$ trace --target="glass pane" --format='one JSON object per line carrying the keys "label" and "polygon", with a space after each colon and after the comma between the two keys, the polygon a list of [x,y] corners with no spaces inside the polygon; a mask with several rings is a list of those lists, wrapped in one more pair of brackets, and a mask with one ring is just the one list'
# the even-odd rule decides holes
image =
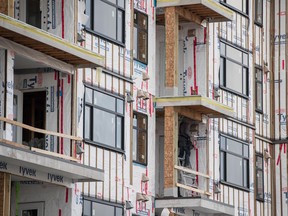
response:
{"label": "glass pane", "polygon": [[220,54],[226,56],[226,44],[225,44],[221,42],[220,43]]}
{"label": "glass pane", "polygon": [[244,53],[243,54],[243,64],[247,66],[248,66],[248,54]]}
{"label": "glass pane", "polygon": [[256,167],[259,169],[263,169],[263,165],[262,167],[263,162],[263,158],[259,156],[256,156]]}
{"label": "glass pane", "polygon": [[226,0],[226,3],[241,11],[242,11],[242,1],[247,1],[245,0],[235,0],[237,1],[233,0]]}
{"label": "glass pane", "polygon": [[138,23],[136,24],[138,24],[138,28],[140,28],[146,30],[148,29],[148,21],[147,16],[139,12],[137,13],[138,15],[138,21],[137,19]]}
{"label": "glass pane", "polygon": [[256,193],[257,198],[262,199],[264,199],[264,192],[263,194],[264,190],[263,177],[263,172],[262,170],[258,170],[257,172],[256,170],[256,182],[257,180],[256,184],[257,188],[256,187],[257,195]]}
{"label": "glass pane", "polygon": [[221,57],[220,62],[220,85],[225,86],[224,78],[225,76],[224,77],[225,71],[224,73],[225,64],[224,66],[225,62],[224,58]]}
{"label": "glass pane", "polygon": [[124,101],[122,100],[117,99],[117,112],[121,114],[124,114]]}
{"label": "glass pane", "polygon": [[94,104],[101,107],[114,111],[115,111],[116,105],[115,107],[116,100],[115,102],[116,98],[113,97],[106,94],[100,93],[102,92],[94,91]]}
{"label": "glass pane", "polygon": [[249,170],[248,165],[249,167],[249,161],[247,160],[243,160],[243,182],[244,180],[243,185],[244,187],[249,188],[249,180],[248,178],[249,174]]}
{"label": "glass pane", "polygon": [[239,142],[235,141],[231,139],[227,139],[227,150],[231,152],[235,153],[239,155],[242,155],[242,148],[243,144]]}
{"label": "glass pane", "polygon": [[146,132],[142,131],[138,131],[137,144],[137,161],[141,163],[146,163],[146,135],[147,137]]}
{"label": "glass pane", "polygon": [[29,210],[23,210],[22,212],[22,216],[38,216],[38,210],[36,209],[31,209]]}
{"label": "glass pane", "polygon": [[137,127],[137,114],[133,114],[133,126],[136,127]]}
{"label": "glass pane", "polygon": [[243,177],[242,158],[226,153],[226,160],[227,158],[226,165],[226,181],[230,183],[237,184],[235,185],[243,186]]}
{"label": "glass pane", "polygon": [[226,49],[227,54],[226,56],[232,59],[233,59],[238,62],[242,63],[242,52],[239,50],[227,45],[226,47],[227,51]]}
{"label": "glass pane", "polygon": [[255,3],[255,21],[261,24],[262,24],[263,12],[263,4],[262,6],[263,1],[261,0],[256,0]]}
{"label": "glass pane", "polygon": [[137,155],[136,156],[137,146],[137,130],[135,129],[133,129],[133,160],[136,161]]}
{"label": "glass pane", "polygon": [[249,157],[249,146],[247,145],[243,145],[244,156],[247,157]]}
{"label": "glass pane", "polygon": [[93,141],[98,142],[103,144],[108,145],[112,147],[115,147],[115,135],[116,137],[115,130],[115,115],[111,114],[101,110],[94,108],[93,127]]}
{"label": "glass pane", "polygon": [[86,88],[85,91],[85,102],[93,104],[92,103],[92,100],[93,96],[92,98],[93,92],[93,90],[89,88]]}
{"label": "glass pane", "polygon": [[224,150],[226,149],[226,138],[221,136],[220,139],[220,148]]}
{"label": "glass pane", "polygon": [[106,3],[99,0],[95,0],[94,3],[94,27],[93,25],[94,30],[102,34],[110,37],[111,38],[116,40],[116,16],[117,16],[116,12],[116,8]]}
{"label": "glass pane", "polygon": [[147,54],[147,50],[148,36],[147,32],[139,30],[138,33],[138,45],[137,43],[138,51],[138,60],[142,62],[147,63],[147,58],[148,58]]}
{"label": "glass pane", "polygon": [[107,215],[111,215],[113,216],[114,214],[114,207],[112,206],[107,205],[94,202],[92,204],[92,215],[99,216]]}
{"label": "glass pane", "polygon": [[84,200],[84,205],[83,209],[84,207],[83,212],[84,216],[91,216],[91,202],[87,200]]}
{"label": "glass pane", "polygon": [[125,1],[123,0],[118,0],[118,6],[122,7],[123,9],[125,7],[125,3],[124,5]]}
{"label": "glass pane", "polygon": [[141,129],[142,129],[146,130],[147,128],[147,124],[146,126],[147,122],[146,117],[143,115],[137,115],[138,121],[137,120],[138,124],[137,127]]}
{"label": "glass pane", "polygon": [[[232,62],[228,60],[226,60],[226,87],[234,90],[240,93],[242,93],[242,66],[239,65]],[[237,82],[234,81],[238,80],[237,81]]]}
{"label": "glass pane", "polygon": [[123,139],[122,137],[123,131],[123,122],[121,117],[117,117],[117,139],[116,144],[117,142],[116,146],[117,148],[122,149],[123,144],[122,146]]}
{"label": "glass pane", "polygon": [[123,37],[124,27],[124,15],[123,11],[118,10],[117,28],[117,40],[120,42],[124,43]]}
{"label": "glass pane", "polygon": [[91,18],[90,20],[91,14],[91,0],[86,0],[86,5],[85,12],[86,16],[87,14],[88,20],[86,24],[86,27],[91,28]]}
{"label": "glass pane", "polygon": [[225,158],[225,154],[224,152],[220,152],[220,158],[221,156],[220,162],[221,163],[220,166],[221,177],[220,175],[221,180],[225,180],[226,182],[225,169],[225,163],[226,165]]}
{"label": "glass pane", "polygon": [[123,214],[123,209],[121,208],[116,208],[116,216],[122,216]]}
{"label": "glass pane", "polygon": [[138,30],[135,26],[134,28],[134,32],[133,45],[133,57],[137,59],[138,57],[138,41],[137,43]]}
{"label": "glass pane", "polygon": [[261,82],[262,80],[262,70],[258,69],[256,69],[256,80]]}
{"label": "glass pane", "polygon": [[90,139],[91,141],[91,110],[92,108],[88,106],[85,106],[85,129],[84,134],[85,132],[84,136],[86,139]]}
{"label": "glass pane", "polygon": [[257,101],[256,105],[256,109],[261,110],[262,110],[262,92],[263,94],[262,89],[262,84],[258,83],[256,83],[256,103]]}
{"label": "glass pane", "polygon": [[243,89],[242,93],[246,95],[248,95],[248,88],[247,90],[248,86],[248,79],[247,81],[248,73],[248,69],[247,68],[243,68]]}
{"label": "glass pane", "polygon": [[26,23],[27,23],[35,27],[40,28],[41,28],[41,16],[40,5],[40,1],[38,0],[26,0]]}

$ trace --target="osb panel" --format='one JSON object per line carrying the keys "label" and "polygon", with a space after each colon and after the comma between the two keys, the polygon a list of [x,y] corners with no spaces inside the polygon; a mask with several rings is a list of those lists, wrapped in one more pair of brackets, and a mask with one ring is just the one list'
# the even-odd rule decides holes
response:
{"label": "osb panel", "polygon": [[174,159],[175,157],[174,152],[175,140],[177,135],[176,131],[177,119],[173,107],[166,107],[164,113],[165,111],[164,118],[164,188],[170,188],[174,187],[174,166],[175,162]]}
{"label": "osb panel", "polygon": [[178,16],[176,13],[175,7],[170,7],[165,9],[165,21],[166,29],[165,27],[166,33],[166,79],[165,84],[166,82],[166,87],[173,87],[177,85],[177,80],[178,60]]}
{"label": "osb panel", "polygon": [[14,15],[13,16],[14,12],[14,1],[12,0],[0,0],[0,13],[13,17]]}

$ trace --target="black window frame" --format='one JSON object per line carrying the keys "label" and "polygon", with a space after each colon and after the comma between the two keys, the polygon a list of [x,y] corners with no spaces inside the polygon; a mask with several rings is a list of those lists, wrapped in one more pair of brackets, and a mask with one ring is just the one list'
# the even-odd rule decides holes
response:
{"label": "black window frame", "polygon": [[[148,32],[148,15],[142,12],[135,9],[134,10],[134,28],[133,39],[134,41],[135,37],[137,38],[133,45],[134,47],[133,52],[133,56],[134,60],[136,60],[144,64],[148,64],[148,41],[149,37]],[[146,57],[146,61],[141,60],[140,56],[139,58],[138,48],[137,49],[137,53],[135,50],[135,43],[138,47],[139,39],[139,32],[141,32],[145,34],[146,36],[146,42],[145,47],[146,51],[145,55]],[[140,20],[138,19],[139,15],[138,14],[146,18],[146,25],[147,29],[141,27],[138,22]],[[135,28],[137,29],[137,35],[135,36],[136,33]]]}
{"label": "black window frame", "polygon": [[[94,5],[96,0],[86,0],[86,6],[85,13],[89,18],[88,23],[89,21],[89,24],[85,26],[85,30],[100,37],[112,42],[118,44],[122,46],[125,46],[125,41],[126,43],[125,36],[125,21],[126,1],[124,0],[124,6],[122,7],[120,6],[118,1],[120,1],[121,0],[116,0],[116,4],[115,4],[108,0],[98,0],[96,1],[100,1],[103,3],[113,7],[116,9],[116,27],[115,25],[116,31],[116,39],[115,39],[108,35],[102,32],[100,32],[94,29],[94,20],[96,17],[95,13],[94,12]],[[118,40],[118,27],[119,29],[118,22],[118,11],[122,12],[123,15],[122,20],[122,35],[121,33],[122,40]],[[88,5],[89,7],[90,5],[90,11],[89,9]]]}
{"label": "black window frame", "polygon": [[[255,69],[255,108],[256,112],[261,113],[263,113],[263,71],[261,67],[256,66]],[[258,89],[258,86],[260,86],[260,89]],[[260,100],[260,103],[258,103],[259,101],[257,100]],[[257,96],[260,95],[260,98]],[[257,105],[260,104],[260,107]],[[257,91],[259,90],[260,92]]]}
{"label": "black window frame", "polygon": [[[260,153],[256,153],[255,156],[255,186],[256,200],[263,202],[264,202],[264,159],[263,154]],[[261,193],[259,193],[258,189],[259,181],[260,180],[257,175],[259,171],[261,173],[262,173],[261,183],[262,185],[262,189]],[[261,160],[261,167],[258,166],[257,162],[257,158],[260,158]],[[262,194],[262,198],[261,195],[259,194]]]}
{"label": "black window frame", "polygon": [[[255,0],[254,3],[255,3],[254,8],[255,8],[254,13],[254,23],[259,26],[262,27],[263,25],[263,0]],[[258,14],[260,9],[261,9],[260,20],[259,22],[258,20]],[[259,5],[260,3],[260,7]]]}
{"label": "black window frame", "polygon": [[[219,74],[220,88],[228,91],[234,94],[238,95],[247,99],[249,98],[249,54],[248,52],[233,45],[229,43],[224,42],[223,40],[220,40],[220,65]],[[232,73],[231,71],[227,71],[227,61],[228,61],[238,66],[242,67],[242,91],[240,92],[231,88],[227,87],[227,81],[226,76],[227,78],[227,73]],[[242,53],[242,57],[241,62],[231,57],[227,56],[227,46],[231,47],[231,48],[241,52]],[[247,57],[246,62],[247,60],[247,64],[244,63],[244,55],[248,56]],[[225,47],[225,50],[221,50],[222,46],[222,43]],[[245,71],[247,73],[244,77],[244,75]],[[223,66],[221,63],[223,59]],[[244,89],[244,86],[246,86],[246,90]],[[246,76],[246,80],[245,81],[245,76]]]}
{"label": "black window frame", "polygon": [[[242,190],[249,191],[250,184],[249,169],[249,143],[246,142],[225,134],[221,134],[220,133],[219,138],[220,166],[219,168],[220,172],[220,183],[225,184]],[[240,185],[234,182],[229,182],[227,179],[227,166],[228,162],[227,159],[227,155],[229,155],[237,157],[242,159],[242,185]],[[237,143],[242,145],[242,154],[238,154],[234,152],[227,149],[227,140],[230,140]],[[245,145],[248,149],[248,154],[246,157],[244,151],[244,147]],[[246,165],[247,165],[246,170],[244,165],[245,163],[244,161],[246,161]],[[243,182],[247,182],[247,186],[243,185],[246,184]],[[225,140],[225,143],[222,143],[223,140]],[[221,170],[223,166],[224,170]],[[244,179],[245,177],[246,175],[246,179]],[[224,146],[225,148],[222,147]]]}
{"label": "black window frame", "polygon": [[84,215],[84,209],[85,211],[84,206],[85,202],[90,202],[90,215],[88,216],[92,216],[93,203],[95,203],[105,205],[110,207],[114,207],[114,216],[116,216],[116,212],[117,208],[120,209],[122,209],[122,216],[124,216],[124,206],[121,204],[116,203],[112,202],[104,201],[106,200],[101,200],[94,198],[89,197],[87,196],[83,196],[82,213],[83,216],[87,216],[88,215]]}
{"label": "black window frame", "polygon": [[[125,121],[125,98],[115,94],[111,93],[99,88],[86,84],[84,84],[84,93],[85,91],[84,98],[84,107],[83,128],[83,132],[84,142],[87,143],[117,152],[124,153],[124,143],[125,129],[124,125]],[[94,124],[93,126],[94,118],[94,114],[93,110],[96,109],[105,112],[109,114],[115,115],[115,120],[116,120],[114,124],[115,128],[115,135],[114,146],[96,141],[94,140],[93,136],[93,132]],[[103,107],[96,105],[95,106],[94,97],[94,92],[96,92],[112,98],[115,98],[115,107],[114,111],[108,108]],[[117,145],[117,119],[121,118],[121,139],[120,141],[121,145],[120,149]],[[86,127],[86,115],[87,113],[86,108],[87,106],[89,110],[90,120],[88,123],[89,125],[89,130],[88,136],[90,137],[86,137],[86,131],[88,131]],[[93,90],[92,91],[92,102],[87,102],[87,89]],[[118,101],[122,101],[120,102],[123,103],[123,107],[118,109],[122,109],[122,113],[121,113],[117,111],[118,107]]]}
{"label": "black window frame", "polygon": [[[134,111],[133,114],[133,146],[132,150],[134,154],[134,144],[136,147],[135,153],[136,155],[136,161],[133,154],[133,162],[144,165],[146,166],[148,163],[148,116],[142,113]],[[138,159],[139,155],[138,154],[138,139],[139,131],[145,134],[146,135],[145,142],[145,160],[146,161],[142,162],[139,160]],[[146,129],[140,128],[139,129],[138,120],[135,126],[134,123],[134,118],[135,114],[138,118],[138,116],[142,116],[144,120],[145,118],[146,124]],[[137,137],[136,140],[137,143],[135,145],[134,140],[134,131],[136,130]]]}
{"label": "black window frame", "polygon": [[[220,0],[220,3],[224,5],[234,11],[243,15],[247,17],[249,16],[249,0],[242,0],[242,10],[240,10],[234,6],[228,3],[227,4],[227,0]],[[246,8],[243,8],[243,1],[246,1]],[[238,1],[240,0],[236,0]]]}

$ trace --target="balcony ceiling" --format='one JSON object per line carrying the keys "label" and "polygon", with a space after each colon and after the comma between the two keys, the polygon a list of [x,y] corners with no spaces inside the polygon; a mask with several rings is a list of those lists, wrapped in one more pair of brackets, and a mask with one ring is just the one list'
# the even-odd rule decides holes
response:
{"label": "balcony ceiling", "polygon": [[[103,66],[104,62],[104,57],[81,47],[76,44],[71,43],[61,38],[40,29],[34,27],[25,23],[14,19],[1,13],[0,14],[0,37],[4,38],[13,43],[19,44],[26,48],[29,48],[36,51],[47,55],[48,56],[72,66],[76,68],[87,67],[92,67]],[[2,47],[5,46],[5,41],[2,40]],[[9,47],[3,47],[9,49],[11,46]]]}
{"label": "balcony ceiling", "polygon": [[[157,23],[160,24],[164,24],[165,23],[165,19],[164,14],[162,9],[166,7],[177,7],[190,13],[199,17],[200,20],[205,20],[209,22],[218,22],[229,21],[233,20],[233,12],[229,9],[222,5],[220,3],[213,0],[158,0],[157,3],[157,9],[158,7],[157,16]],[[179,15],[179,23],[187,22],[191,22],[189,20],[183,16]]]}

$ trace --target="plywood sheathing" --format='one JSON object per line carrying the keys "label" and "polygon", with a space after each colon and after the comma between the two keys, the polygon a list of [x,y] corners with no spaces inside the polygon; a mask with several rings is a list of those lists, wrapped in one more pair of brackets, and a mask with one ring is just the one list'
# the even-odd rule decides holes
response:
{"label": "plywood sheathing", "polygon": [[178,116],[173,107],[165,107],[164,122],[164,189],[169,189],[175,187],[176,179],[176,173],[174,170],[174,166],[176,158],[176,145],[178,134]]}
{"label": "plywood sheathing", "polygon": [[14,0],[0,0],[0,13],[2,13],[9,16],[14,17]]}
{"label": "plywood sheathing", "polygon": [[11,193],[10,189],[11,179],[11,175],[7,173],[0,172],[0,209],[0,216],[9,216],[10,214],[10,197]]}
{"label": "plywood sheathing", "polygon": [[178,72],[177,73],[178,67],[178,16],[176,12],[176,8],[174,7],[167,7],[165,11],[165,20],[166,48],[166,75],[165,86],[168,87],[174,87],[178,85],[178,80],[177,76]]}

